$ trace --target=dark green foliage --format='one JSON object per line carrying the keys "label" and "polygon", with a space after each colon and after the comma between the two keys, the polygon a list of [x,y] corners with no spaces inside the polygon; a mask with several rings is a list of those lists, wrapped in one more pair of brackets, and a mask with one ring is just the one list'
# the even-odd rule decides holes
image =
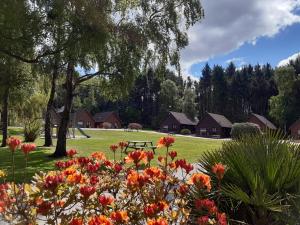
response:
{"label": "dark green foliage", "polygon": [[251,123],[234,123],[231,132],[231,137],[234,139],[239,139],[243,137],[244,136],[251,136],[261,134],[261,132],[260,128],[257,124]]}
{"label": "dark green foliage", "polygon": [[35,120],[35,121],[30,123],[26,123],[24,126],[24,141],[27,142],[33,142],[39,137],[41,128],[42,127],[41,122],[42,121]]}
{"label": "dark green foliage", "polygon": [[240,139],[224,143],[220,151],[208,152],[204,154],[199,163],[202,172],[206,173],[213,177],[213,183],[216,183],[215,177],[210,170],[215,163],[221,163],[227,166],[227,170],[221,184],[221,196],[216,195],[215,198],[219,201],[221,208],[228,213],[231,219],[244,221],[250,224],[268,225],[279,224],[286,224],[292,225],[299,224],[299,213],[300,155],[300,146],[287,141],[283,141],[284,135],[278,132],[268,132],[264,135],[250,136],[246,136]]}
{"label": "dark green foliage", "polygon": [[182,129],[180,132],[180,134],[185,135],[190,135],[191,133],[192,132],[188,129]]}

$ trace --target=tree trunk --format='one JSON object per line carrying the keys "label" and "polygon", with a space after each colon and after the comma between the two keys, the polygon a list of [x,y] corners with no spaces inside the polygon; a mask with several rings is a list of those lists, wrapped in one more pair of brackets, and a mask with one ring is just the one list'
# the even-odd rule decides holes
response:
{"label": "tree trunk", "polygon": [[61,157],[66,156],[66,140],[68,128],[70,117],[70,113],[72,104],[74,87],[74,64],[70,62],[68,64],[67,72],[66,76],[67,74],[65,85],[66,90],[64,104],[64,109],[59,127],[57,141],[57,143],[55,151],[52,156],[55,157]]}
{"label": "tree trunk", "polygon": [[4,147],[6,146],[6,142],[8,135],[8,105],[9,91],[9,87],[7,87],[3,95],[3,97],[2,102],[3,106],[1,114],[2,124],[2,145],[0,146]]}
{"label": "tree trunk", "polygon": [[45,141],[44,146],[49,147],[53,145],[52,139],[51,126],[51,110],[53,106],[53,103],[56,90],[56,82],[58,75],[58,61],[59,60],[55,59],[54,70],[53,70],[51,86],[51,90],[49,98],[45,115],[45,125],[44,129],[45,137]]}

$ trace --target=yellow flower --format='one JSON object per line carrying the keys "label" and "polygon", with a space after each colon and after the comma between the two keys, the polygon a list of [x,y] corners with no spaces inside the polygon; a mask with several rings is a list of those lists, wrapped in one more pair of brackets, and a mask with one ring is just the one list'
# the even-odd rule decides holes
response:
{"label": "yellow flower", "polygon": [[6,177],[6,175],[5,171],[1,170],[0,171],[0,178]]}

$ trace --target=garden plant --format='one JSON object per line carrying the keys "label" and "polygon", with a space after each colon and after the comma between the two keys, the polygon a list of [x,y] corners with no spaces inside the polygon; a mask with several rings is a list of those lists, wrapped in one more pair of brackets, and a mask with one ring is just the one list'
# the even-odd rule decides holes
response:
{"label": "garden plant", "polygon": [[[17,184],[13,182],[0,184],[0,214],[2,219],[12,224],[60,224],[79,225],[83,224],[94,225],[129,224],[165,225],[170,224],[198,224],[203,225],[214,224],[223,225],[227,224],[226,214],[218,210],[217,203],[208,197],[212,191],[211,177],[203,173],[192,173],[194,167],[183,159],[177,159],[177,152],[171,151],[171,147],[175,140],[173,137],[162,137],[158,143],[159,151],[165,149],[165,156],[158,157],[158,166],[153,166],[154,153],[138,150],[131,152],[123,158],[117,158],[115,153],[112,161],[108,160],[102,152],[95,152],[89,157],[76,157],[77,153],[75,149],[68,150],[68,160],[56,162],[57,171],[41,172],[35,175],[30,183]],[[23,151],[26,162],[29,157],[30,152],[35,150],[35,144],[22,144],[19,139],[12,137],[7,142],[11,151],[12,161],[12,176],[14,176],[14,155],[19,149]],[[212,165],[211,171],[221,178],[225,174],[224,166]],[[110,146],[110,150],[114,152],[123,150],[126,146],[126,141]],[[191,190],[201,193],[201,198],[190,199]],[[0,172],[1,177],[5,180],[5,173]],[[24,176],[26,176],[26,168],[24,168]],[[175,174],[181,172],[181,177]],[[193,213],[196,209],[197,215]]]}

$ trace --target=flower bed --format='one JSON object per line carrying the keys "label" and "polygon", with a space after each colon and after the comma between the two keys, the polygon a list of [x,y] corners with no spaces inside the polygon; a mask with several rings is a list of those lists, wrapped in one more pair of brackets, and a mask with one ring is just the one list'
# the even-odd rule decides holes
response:
{"label": "flower bed", "polygon": [[[170,224],[216,224],[223,225],[227,224],[226,215],[218,210],[218,203],[208,198],[212,188],[210,176],[200,173],[190,174],[194,167],[183,159],[177,159],[177,153],[169,150],[175,140],[171,137],[162,137],[158,143],[158,147],[164,148],[166,152],[165,157],[158,157],[158,166],[151,166],[154,157],[153,152],[148,152],[137,150],[130,153],[122,160],[108,160],[102,152],[95,152],[89,157],[76,157],[77,151],[72,149],[67,152],[69,160],[56,162],[57,171],[42,172],[34,176],[30,184],[24,184],[4,183],[0,185],[0,213],[5,220],[15,224],[37,224],[40,220],[47,224],[60,224],[79,225],[83,224],[94,225],[129,224],[165,225]],[[35,149],[34,144],[22,144],[17,138],[9,138],[8,143],[12,153],[12,173],[14,177],[14,152],[20,148],[24,153],[26,162],[29,153]],[[211,170],[221,180],[225,171],[223,166],[218,164]],[[122,142],[109,148],[114,152],[125,149],[126,143]],[[201,193],[201,198],[191,199],[190,191],[196,191]],[[179,168],[183,171],[183,177],[179,178],[174,175]],[[190,213],[192,207],[197,209],[197,215]],[[26,174],[26,167],[23,172]]]}

